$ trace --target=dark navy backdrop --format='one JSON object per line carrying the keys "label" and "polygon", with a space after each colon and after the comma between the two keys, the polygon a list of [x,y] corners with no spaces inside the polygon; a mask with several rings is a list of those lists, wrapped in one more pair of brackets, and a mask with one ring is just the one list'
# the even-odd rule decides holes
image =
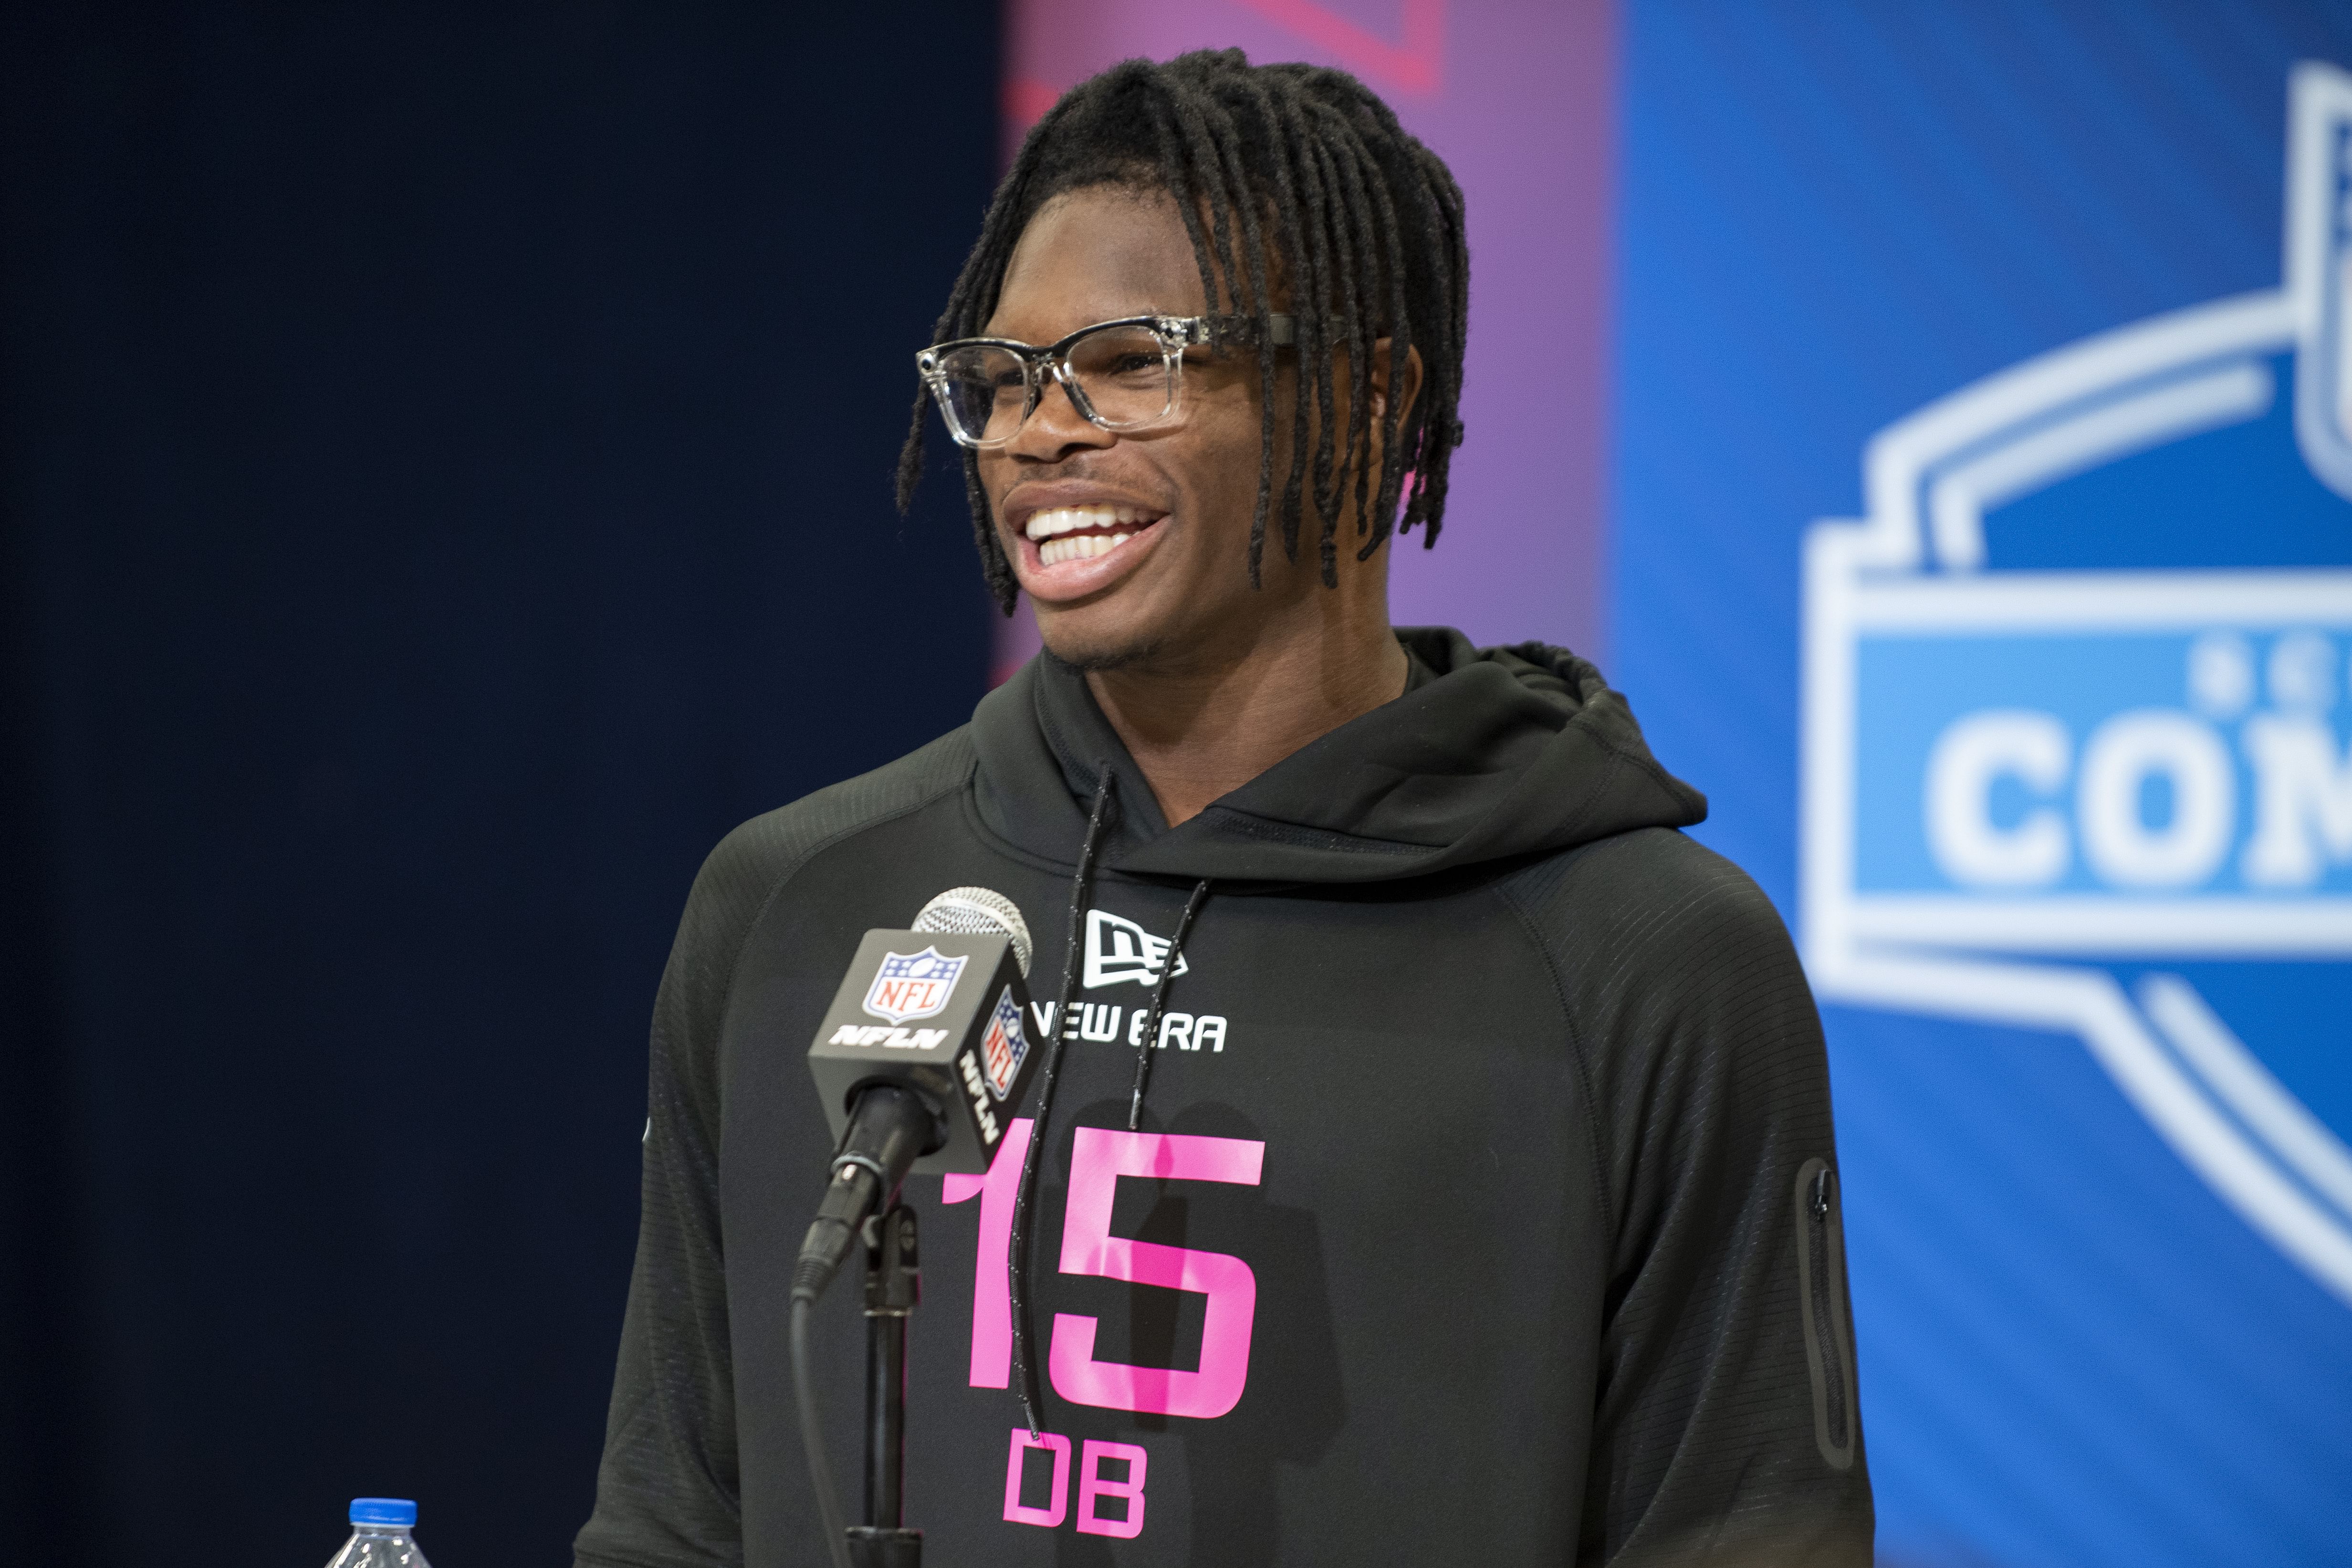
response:
{"label": "dark navy backdrop", "polygon": [[634,1231],[646,1018],[677,911],[700,856],[735,821],[900,752],[961,721],[982,689],[988,626],[952,485],[902,525],[886,500],[910,368],[986,196],[995,154],[996,21],[991,6],[10,6],[0,28],[0,1561],[217,1564],[324,1561],[354,1492],[418,1496],[426,1546],[443,1565],[562,1561],[588,1504]]}

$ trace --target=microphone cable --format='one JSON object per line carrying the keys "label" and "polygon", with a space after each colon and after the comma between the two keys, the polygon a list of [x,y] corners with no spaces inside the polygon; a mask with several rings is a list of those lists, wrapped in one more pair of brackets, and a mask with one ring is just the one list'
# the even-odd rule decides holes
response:
{"label": "microphone cable", "polygon": [[854,1568],[848,1552],[846,1530],[824,1441],[823,1424],[813,1380],[809,1345],[810,1321],[815,1297],[795,1288],[789,1312],[789,1348],[800,1427],[810,1475],[833,1568]]}

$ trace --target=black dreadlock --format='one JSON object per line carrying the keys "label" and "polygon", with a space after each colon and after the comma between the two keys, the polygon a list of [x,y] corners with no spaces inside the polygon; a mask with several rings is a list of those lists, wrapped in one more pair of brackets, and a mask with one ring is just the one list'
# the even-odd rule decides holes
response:
{"label": "black dreadlock", "polygon": [[[1425,547],[1440,532],[1452,450],[1463,438],[1458,408],[1466,328],[1467,262],[1462,193],[1441,160],[1402,129],[1388,105],[1348,73],[1295,63],[1252,68],[1240,49],[1187,53],[1165,64],[1130,59],[1074,88],[1032,129],[995,195],[935,331],[934,342],[977,335],[994,310],[1011,252],[1032,216],[1055,195],[1098,185],[1168,191],[1182,215],[1212,312],[1223,294],[1255,318],[1264,405],[1260,481],[1249,544],[1250,580],[1258,584],[1273,486],[1276,352],[1268,325],[1271,278],[1288,279],[1302,374],[1311,375],[1318,436],[1308,474],[1307,388],[1294,398],[1292,454],[1277,511],[1284,553],[1296,562],[1304,491],[1311,485],[1323,582],[1337,586],[1337,525],[1351,484],[1364,560],[1390,537],[1423,523]],[[1425,377],[1410,416],[1392,396],[1382,417],[1383,458],[1374,495],[1369,462],[1371,361],[1380,338],[1390,339],[1390,384],[1401,390],[1407,351],[1420,349]],[[975,452],[963,451],[966,490],[987,584],[1008,616],[1014,605],[1016,581],[992,524]],[[898,475],[898,506],[906,511],[923,468],[927,394],[919,389]],[[1335,441],[1334,355],[1346,351],[1351,379],[1344,447]]]}

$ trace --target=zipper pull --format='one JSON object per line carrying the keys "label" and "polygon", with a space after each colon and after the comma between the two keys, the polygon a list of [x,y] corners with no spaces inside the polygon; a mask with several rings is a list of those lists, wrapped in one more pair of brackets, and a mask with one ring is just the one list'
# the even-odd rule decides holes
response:
{"label": "zipper pull", "polygon": [[1827,1166],[1816,1173],[1811,1196],[1810,1210],[1812,1220],[1817,1224],[1824,1223],[1828,1215],[1831,1201],[1832,1172]]}

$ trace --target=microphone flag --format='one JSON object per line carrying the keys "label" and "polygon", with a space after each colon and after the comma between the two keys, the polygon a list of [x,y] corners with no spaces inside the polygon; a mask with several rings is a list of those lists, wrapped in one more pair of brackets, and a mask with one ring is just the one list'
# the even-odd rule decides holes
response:
{"label": "microphone flag", "polygon": [[843,1137],[856,1098],[867,1088],[886,1083],[914,1090],[933,1113],[934,1137],[911,1170],[928,1173],[984,1174],[1038,1064],[1027,1031],[1029,999],[1013,941],[1001,934],[878,929],[866,931],[812,1044],[808,1063],[836,1142]]}

